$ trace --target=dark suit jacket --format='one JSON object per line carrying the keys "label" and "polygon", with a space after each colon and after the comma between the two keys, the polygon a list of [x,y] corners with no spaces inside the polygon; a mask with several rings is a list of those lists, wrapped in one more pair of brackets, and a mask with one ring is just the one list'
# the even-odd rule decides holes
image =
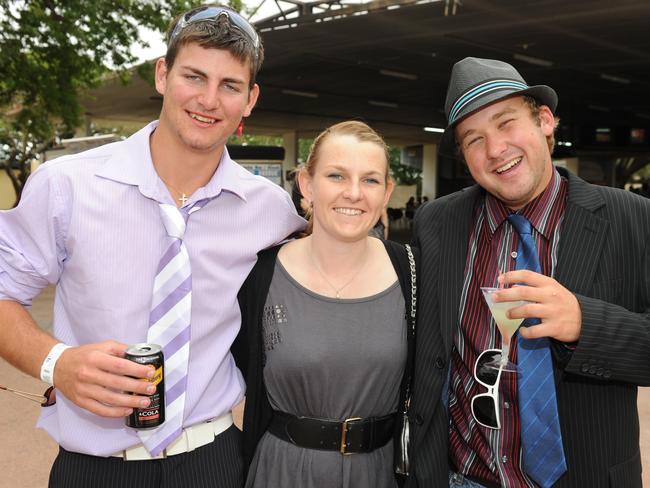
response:
{"label": "dark suit jacket", "polygon": [[[557,170],[569,179],[569,194],[560,239],[556,279],[577,296],[582,310],[581,336],[573,354],[557,343],[553,348],[559,412],[568,470],[556,483],[557,488],[642,487],[636,386],[650,386],[650,200],[621,190],[592,185],[563,170]],[[426,204],[416,216],[414,242],[421,250],[415,377],[412,401],[414,472],[408,487],[447,487],[448,465],[447,450],[448,420],[442,400],[446,395],[449,357],[459,317],[458,310],[474,207],[484,191],[475,186]]]}

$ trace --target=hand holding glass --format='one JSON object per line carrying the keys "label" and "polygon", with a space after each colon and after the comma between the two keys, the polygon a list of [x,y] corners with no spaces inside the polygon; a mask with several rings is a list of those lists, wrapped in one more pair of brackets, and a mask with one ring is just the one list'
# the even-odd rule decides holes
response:
{"label": "hand holding glass", "polygon": [[495,302],[493,298],[494,293],[503,290],[503,288],[485,287],[481,287],[482,292],[494,319],[501,334],[502,342],[502,351],[500,357],[496,357],[493,361],[485,364],[485,367],[510,372],[516,372],[517,368],[515,364],[510,362],[508,359],[510,348],[510,342],[512,337],[523,321],[523,318],[507,318],[507,312],[508,310],[521,306],[528,302],[520,300],[518,301]]}

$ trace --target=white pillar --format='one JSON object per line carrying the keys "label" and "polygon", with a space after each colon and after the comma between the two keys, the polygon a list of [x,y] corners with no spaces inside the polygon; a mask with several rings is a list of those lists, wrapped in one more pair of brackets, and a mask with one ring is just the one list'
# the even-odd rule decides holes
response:
{"label": "white pillar", "polygon": [[432,201],[437,195],[438,162],[437,159],[437,144],[424,144],[423,147],[422,180],[422,197],[426,196]]}
{"label": "white pillar", "polygon": [[283,144],[285,152],[285,156],[282,164],[284,187],[290,194],[292,187],[292,183],[286,180],[287,171],[292,171],[296,166],[298,158],[298,140],[296,131],[283,133]]}

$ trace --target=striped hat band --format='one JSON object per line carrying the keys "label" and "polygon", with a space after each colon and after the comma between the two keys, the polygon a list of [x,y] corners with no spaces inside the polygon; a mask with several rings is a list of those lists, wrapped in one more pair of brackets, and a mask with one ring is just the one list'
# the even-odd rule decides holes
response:
{"label": "striped hat band", "polygon": [[492,92],[506,90],[514,92],[527,89],[530,87],[518,80],[508,79],[499,79],[487,81],[477,86],[472,87],[458,98],[452,107],[449,113],[449,125],[454,124],[465,107],[474,101],[483,97]]}

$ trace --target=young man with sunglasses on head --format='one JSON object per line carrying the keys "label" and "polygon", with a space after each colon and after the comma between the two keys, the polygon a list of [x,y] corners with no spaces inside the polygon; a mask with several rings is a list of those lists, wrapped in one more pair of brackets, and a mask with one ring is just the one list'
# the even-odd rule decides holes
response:
{"label": "young man with sunglasses on head", "polygon": [[[419,291],[420,319],[411,409],[414,467],[408,487],[543,487],[570,488],[641,487],[637,387],[650,385],[650,201],[621,190],[595,186],[552,164],[557,96],[549,86],[529,86],[510,64],[494,60],[467,58],[454,65],[447,94],[446,111],[449,123],[440,146],[441,153],[463,157],[477,185],[424,205],[416,217],[414,241],[422,251]],[[507,311],[510,318],[526,319],[512,340],[509,360],[516,364],[516,373],[486,368],[485,363],[498,357],[502,339],[479,288],[504,286],[494,295],[495,301],[527,301]]]}
{"label": "young man with sunglasses on head", "polygon": [[[0,354],[18,368],[56,386],[56,404],[44,409],[38,423],[61,445],[50,476],[50,487],[117,487],[202,486],[239,487],[243,481],[239,431],[233,426],[231,410],[244,396],[244,382],[228,350],[241,325],[236,295],[260,251],[304,227],[286,191],[262,178],[253,176],[229,158],[225,141],[252,111],[260,90],[254,80],[263,60],[262,42],[253,27],[235,11],[210,4],[176,17],[169,30],[167,55],[156,62],[155,83],[164,100],[159,121],[152,122],[127,140],[49,162],[34,173],[17,208],[0,214]],[[152,369],[124,358],[127,344],[150,343],[162,345],[165,356],[166,421],[159,427],[140,431],[125,426],[125,417],[136,408],[150,405]],[[39,329],[24,308],[48,284],[57,284],[54,308],[53,337]]]}

